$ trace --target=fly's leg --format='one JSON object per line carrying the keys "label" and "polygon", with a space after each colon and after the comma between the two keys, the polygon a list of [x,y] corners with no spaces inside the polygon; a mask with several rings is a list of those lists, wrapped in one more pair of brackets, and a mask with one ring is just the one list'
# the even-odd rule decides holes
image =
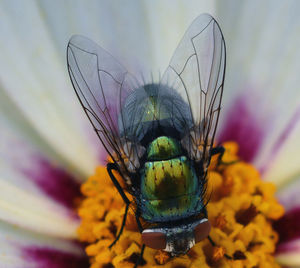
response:
{"label": "fly's leg", "polygon": [[[212,246],[215,247],[217,246],[215,242],[214,242],[210,236],[208,236],[208,239]],[[224,255],[226,258],[231,260],[232,258],[232,257],[225,253]]]}
{"label": "fly's leg", "polygon": [[135,268],[136,268],[141,264],[143,264],[143,256],[145,248],[145,244],[143,244],[141,250],[139,257],[134,267]]}
{"label": "fly's leg", "polygon": [[140,212],[138,208],[137,209],[137,210],[135,214],[136,221],[140,232],[141,234],[143,232],[143,228],[139,218],[140,216]]}
{"label": "fly's leg", "polygon": [[113,242],[109,247],[110,248],[118,241],[122,233],[126,222],[127,214],[129,206],[129,204],[126,204],[125,211],[123,218],[121,227],[119,232],[117,236],[116,235],[116,239]]}
{"label": "fly's leg", "polygon": [[[142,264],[143,260],[143,255],[145,247],[145,244],[143,244],[141,250],[139,257],[134,267],[134,268],[138,267],[138,265]],[[140,214],[140,212],[138,209],[135,214],[136,221],[140,232],[141,234],[143,230],[143,228],[139,218]]]}
{"label": "fly's leg", "polygon": [[238,160],[227,162],[223,162],[222,159],[225,152],[225,148],[223,146],[219,146],[217,147],[216,147],[211,150],[211,154],[212,156],[215,155],[219,154],[218,159],[217,166],[218,164],[218,166],[222,164],[223,165],[229,165],[234,164],[240,161]]}
{"label": "fly's leg", "polygon": [[205,206],[202,210],[203,213],[206,219],[208,219],[208,216],[206,207]]}
{"label": "fly's leg", "polygon": [[[114,170],[118,171],[118,170],[117,166],[113,163],[108,163],[107,166],[107,170],[110,177],[114,185],[117,189],[126,205],[125,212],[123,218],[122,225],[119,232],[114,241],[109,247],[110,248],[118,241],[123,231],[125,225],[130,202],[119,183],[115,177],[112,172],[112,170]],[[139,257],[134,267],[136,268],[139,265],[143,263],[143,256],[145,248],[145,244],[143,244],[141,250]],[[136,219],[139,230],[141,233],[143,230],[142,225],[139,219],[140,214],[138,210],[136,214]]]}
{"label": "fly's leg", "polygon": [[130,202],[123,190],[119,183],[115,177],[112,172],[112,170],[114,170],[118,171],[118,170],[117,166],[113,163],[108,163],[107,166],[107,170],[110,177],[114,185],[120,194],[122,198],[126,205],[121,227],[119,232],[114,241],[109,247],[110,248],[118,241],[123,231],[125,225]]}
{"label": "fly's leg", "polygon": [[208,239],[212,246],[215,247],[216,245],[216,243],[214,242],[210,236],[208,236]]}
{"label": "fly's leg", "polygon": [[215,155],[219,154],[218,159],[217,165],[220,165],[222,162],[223,164],[222,159],[225,152],[225,148],[222,146],[218,146],[220,147],[216,147],[212,149],[211,154],[212,156]]}
{"label": "fly's leg", "polygon": [[[145,244],[143,244],[141,250],[139,257],[134,267],[135,268],[139,266],[141,263],[142,265],[144,261],[143,259],[143,255],[145,248]],[[140,216],[140,211],[138,208],[135,214],[136,221],[140,232],[141,233],[143,232],[143,228],[139,218]]]}

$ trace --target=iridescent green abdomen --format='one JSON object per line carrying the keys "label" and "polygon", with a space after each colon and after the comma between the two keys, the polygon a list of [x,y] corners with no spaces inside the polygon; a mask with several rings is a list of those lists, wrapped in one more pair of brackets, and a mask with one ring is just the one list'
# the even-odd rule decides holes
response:
{"label": "iridescent green abdomen", "polygon": [[187,217],[194,212],[199,203],[199,198],[197,198],[199,190],[198,180],[192,163],[187,157],[183,155],[180,144],[174,139],[164,136],[156,139],[148,145],[147,156],[147,160],[144,166],[141,170],[141,197],[142,217],[149,221],[166,221],[183,218]]}

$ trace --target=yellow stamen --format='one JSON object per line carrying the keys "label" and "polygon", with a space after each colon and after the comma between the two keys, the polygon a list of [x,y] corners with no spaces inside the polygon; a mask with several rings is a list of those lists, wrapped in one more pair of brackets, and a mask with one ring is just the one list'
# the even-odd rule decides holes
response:
{"label": "yellow stamen", "polygon": [[[207,239],[198,243],[184,256],[172,259],[166,252],[145,248],[142,267],[182,267],[280,267],[276,264],[273,256],[278,238],[277,234],[272,228],[272,221],[276,220],[283,215],[284,209],[275,199],[274,194],[276,189],[273,184],[262,181],[258,172],[252,165],[239,161],[234,164],[217,166],[217,156],[212,158],[208,176],[208,191],[213,193],[207,206],[208,216],[213,226],[210,235],[217,246],[213,247]],[[119,241],[110,249],[108,247],[114,240],[120,228],[125,208],[124,202],[110,180],[105,167],[98,167],[95,174],[89,178],[87,182],[82,185],[81,190],[85,198],[79,206],[78,213],[81,218],[81,224],[78,230],[79,240],[90,244],[86,248],[86,253],[90,258],[91,268],[108,267],[133,267],[139,256],[141,248],[141,236],[136,225],[134,212],[129,210],[126,225]],[[226,151],[222,160],[226,163],[238,160],[237,154],[238,148],[237,144],[231,142],[224,144]],[[231,259],[225,258],[225,254],[233,258]],[[118,174],[114,173],[119,180]]]}
{"label": "yellow stamen", "polygon": [[160,250],[159,250],[155,256],[156,257],[154,257],[158,264],[162,265],[166,263],[170,258],[170,256],[167,252]]}
{"label": "yellow stamen", "polygon": [[218,228],[222,230],[226,225],[227,224],[226,217],[224,214],[224,213],[220,214],[215,218],[214,224],[214,227]]}
{"label": "yellow stamen", "polygon": [[216,262],[223,258],[225,254],[225,249],[222,247],[214,247],[213,252],[212,258],[214,262]]}

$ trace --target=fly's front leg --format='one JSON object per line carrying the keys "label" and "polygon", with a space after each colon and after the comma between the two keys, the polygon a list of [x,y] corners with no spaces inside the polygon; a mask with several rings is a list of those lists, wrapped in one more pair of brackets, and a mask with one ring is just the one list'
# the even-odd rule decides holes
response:
{"label": "fly's front leg", "polygon": [[115,177],[112,172],[112,170],[114,170],[118,171],[118,170],[117,166],[113,163],[108,163],[107,166],[107,170],[110,177],[114,185],[117,189],[121,196],[123,200],[126,205],[121,227],[119,232],[116,237],[116,238],[112,244],[108,247],[110,248],[118,241],[123,231],[125,225],[130,202],[123,190],[119,183]]}
{"label": "fly's front leg", "polygon": [[[142,244],[142,246],[140,254],[138,259],[134,267],[135,268],[136,268],[140,265],[143,265],[144,264],[143,255],[145,248],[145,244]],[[141,222],[139,218],[140,216],[140,211],[138,208],[135,214],[136,221],[138,226],[138,228],[141,234],[143,232],[143,228]]]}
{"label": "fly's front leg", "polygon": [[223,162],[222,159],[225,152],[225,148],[223,146],[219,146],[214,148],[211,150],[211,156],[219,154],[217,164],[218,166],[222,164],[223,165],[229,165],[234,164],[240,161],[238,160],[236,160],[228,162]]}

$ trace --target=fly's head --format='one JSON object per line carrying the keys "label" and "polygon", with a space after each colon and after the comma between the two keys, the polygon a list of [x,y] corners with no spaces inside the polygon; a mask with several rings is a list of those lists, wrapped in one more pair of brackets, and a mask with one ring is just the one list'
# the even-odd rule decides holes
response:
{"label": "fly's head", "polygon": [[142,233],[142,237],[143,243],[147,246],[151,248],[163,250],[170,253],[173,256],[178,256],[186,254],[195,244],[208,237],[211,227],[210,222],[205,218],[194,222],[186,224],[182,224],[177,226],[171,227],[156,228],[150,229],[145,229]]}

